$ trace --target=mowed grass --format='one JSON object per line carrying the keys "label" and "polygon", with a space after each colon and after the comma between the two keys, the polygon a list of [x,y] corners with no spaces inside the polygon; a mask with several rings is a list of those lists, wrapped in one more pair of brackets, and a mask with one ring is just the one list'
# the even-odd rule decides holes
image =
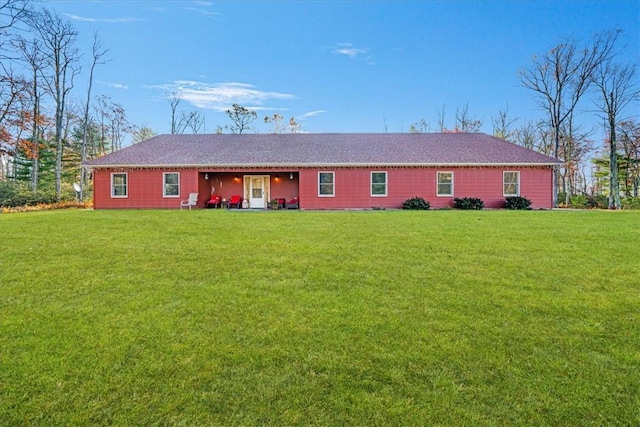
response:
{"label": "mowed grass", "polygon": [[265,212],[193,211],[74,211],[0,215],[0,425],[551,425],[640,425],[640,212],[479,211]]}

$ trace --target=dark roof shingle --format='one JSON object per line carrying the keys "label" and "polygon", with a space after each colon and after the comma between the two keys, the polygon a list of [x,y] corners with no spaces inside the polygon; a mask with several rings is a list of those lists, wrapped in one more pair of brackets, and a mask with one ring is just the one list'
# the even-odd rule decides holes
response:
{"label": "dark roof shingle", "polygon": [[336,134],[214,134],[160,135],[87,162],[90,167],[251,167],[364,166],[384,165],[391,166],[469,165],[548,165],[561,163],[553,158],[489,135],[480,133],[434,133],[430,134],[354,133]]}

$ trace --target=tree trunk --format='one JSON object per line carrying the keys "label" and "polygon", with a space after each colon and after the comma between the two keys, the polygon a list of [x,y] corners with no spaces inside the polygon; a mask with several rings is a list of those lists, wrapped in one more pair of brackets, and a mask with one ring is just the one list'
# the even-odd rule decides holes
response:
{"label": "tree trunk", "polygon": [[[617,155],[616,128],[615,117],[613,114],[609,114],[609,127],[610,133],[609,137],[610,161],[609,186],[609,196],[608,205],[609,209],[621,209],[621,204],[619,190]],[[614,97],[612,93],[610,97]]]}
{"label": "tree trunk", "polygon": [[37,70],[34,70],[33,81],[34,102],[32,128],[32,136],[33,152],[31,178],[32,191],[35,195],[37,191],[39,170],[39,138],[38,128],[39,106],[39,99],[37,83]]}

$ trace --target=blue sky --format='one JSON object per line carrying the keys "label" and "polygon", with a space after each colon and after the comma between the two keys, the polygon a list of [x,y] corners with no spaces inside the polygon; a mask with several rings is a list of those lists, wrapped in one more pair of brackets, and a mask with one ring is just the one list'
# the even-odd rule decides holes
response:
{"label": "blue sky", "polygon": [[[157,134],[170,132],[170,108],[165,95],[176,90],[183,97],[179,110],[204,112],[207,132],[230,123],[224,112],[233,102],[258,111],[257,132],[269,132],[272,126],[262,123],[262,117],[276,113],[297,119],[305,132],[407,132],[410,125],[423,119],[437,132],[438,111],[445,109],[445,122],[452,128],[456,109],[467,104],[470,113],[484,122],[483,131],[491,133],[491,118],[508,106],[511,118],[533,119],[541,116],[531,92],[521,86],[517,71],[531,65],[532,55],[543,53],[567,37],[586,42],[595,32],[616,28],[624,29],[622,59],[638,62],[640,47],[640,0],[630,1],[340,1],[170,1],[139,0],[117,1],[70,1],[49,0],[42,3],[73,22],[79,32],[86,70],[94,29],[98,34],[112,61],[96,69],[94,93],[105,94],[124,107],[131,122],[151,127]],[[585,122],[597,120],[591,100],[583,104]],[[82,99],[86,84],[86,71],[77,82],[76,98]]]}

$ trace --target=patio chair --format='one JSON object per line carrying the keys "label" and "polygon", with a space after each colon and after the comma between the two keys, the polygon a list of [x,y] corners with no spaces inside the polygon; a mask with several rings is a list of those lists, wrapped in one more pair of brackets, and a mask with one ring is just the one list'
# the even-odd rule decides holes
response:
{"label": "patio chair", "polygon": [[219,208],[221,205],[221,196],[217,195],[212,195],[210,199],[206,202],[205,207],[208,208]]}
{"label": "patio chair", "polygon": [[198,199],[198,193],[190,193],[188,199],[180,201],[180,208],[188,207],[190,210],[192,206],[196,206]]}
{"label": "patio chair", "polygon": [[286,208],[289,209],[299,209],[299,199],[298,197],[294,197],[286,203]]}
{"label": "patio chair", "polygon": [[242,203],[243,199],[241,196],[237,195],[233,195],[229,200],[228,203],[228,207],[231,208],[235,206],[235,207],[239,209],[242,207]]}

